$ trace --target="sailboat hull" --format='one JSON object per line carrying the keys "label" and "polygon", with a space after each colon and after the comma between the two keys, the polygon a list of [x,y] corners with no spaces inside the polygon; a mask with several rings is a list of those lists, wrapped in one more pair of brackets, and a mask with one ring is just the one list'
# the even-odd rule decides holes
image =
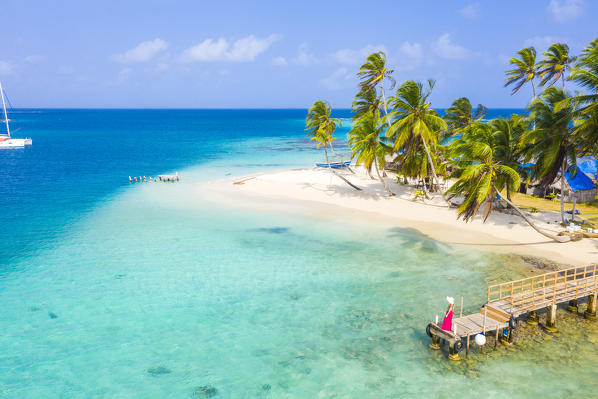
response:
{"label": "sailboat hull", "polygon": [[30,138],[22,139],[8,138],[10,139],[0,140],[0,149],[20,148],[24,148],[26,146],[32,145],[32,141]]}

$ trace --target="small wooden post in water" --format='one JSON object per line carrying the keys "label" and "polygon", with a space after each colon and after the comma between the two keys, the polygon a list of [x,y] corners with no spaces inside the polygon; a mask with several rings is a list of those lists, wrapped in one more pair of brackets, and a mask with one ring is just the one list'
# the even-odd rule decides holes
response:
{"label": "small wooden post in water", "polygon": [[468,357],[470,344],[470,335],[468,332],[466,342],[466,357]]}
{"label": "small wooden post in water", "polygon": [[596,319],[596,304],[597,294],[595,291],[594,293],[589,295],[588,298],[588,303],[586,311],[584,313],[584,318],[589,319]]}
{"label": "small wooden post in water", "polygon": [[496,327],[495,340],[495,345],[494,347],[496,348],[499,338],[499,327],[498,323]]}

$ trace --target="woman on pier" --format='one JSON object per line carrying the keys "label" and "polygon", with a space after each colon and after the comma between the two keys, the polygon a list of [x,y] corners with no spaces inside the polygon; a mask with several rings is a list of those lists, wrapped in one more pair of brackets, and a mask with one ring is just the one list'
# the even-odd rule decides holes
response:
{"label": "woman on pier", "polygon": [[448,331],[452,331],[452,324],[454,305],[454,298],[452,297],[447,296],[446,298],[449,303],[445,316],[442,323],[442,329]]}

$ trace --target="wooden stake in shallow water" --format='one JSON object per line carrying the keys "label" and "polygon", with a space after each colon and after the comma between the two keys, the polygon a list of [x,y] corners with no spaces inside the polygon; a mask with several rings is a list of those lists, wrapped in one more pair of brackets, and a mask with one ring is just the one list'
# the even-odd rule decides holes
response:
{"label": "wooden stake in shallow water", "polygon": [[499,325],[497,324],[496,328],[495,339],[495,343],[494,347],[496,348],[499,338]]}
{"label": "wooden stake in shallow water", "polygon": [[467,336],[466,345],[466,357],[468,357],[470,344],[470,335],[468,332]]}

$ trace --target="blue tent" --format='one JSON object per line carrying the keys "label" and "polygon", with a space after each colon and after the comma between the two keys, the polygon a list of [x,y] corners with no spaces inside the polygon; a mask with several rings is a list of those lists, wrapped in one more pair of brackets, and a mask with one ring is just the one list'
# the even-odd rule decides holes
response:
{"label": "blue tent", "polygon": [[568,170],[565,174],[565,178],[569,185],[571,190],[575,191],[592,190],[595,188],[594,184],[590,178],[578,168],[577,173],[573,177]]}

